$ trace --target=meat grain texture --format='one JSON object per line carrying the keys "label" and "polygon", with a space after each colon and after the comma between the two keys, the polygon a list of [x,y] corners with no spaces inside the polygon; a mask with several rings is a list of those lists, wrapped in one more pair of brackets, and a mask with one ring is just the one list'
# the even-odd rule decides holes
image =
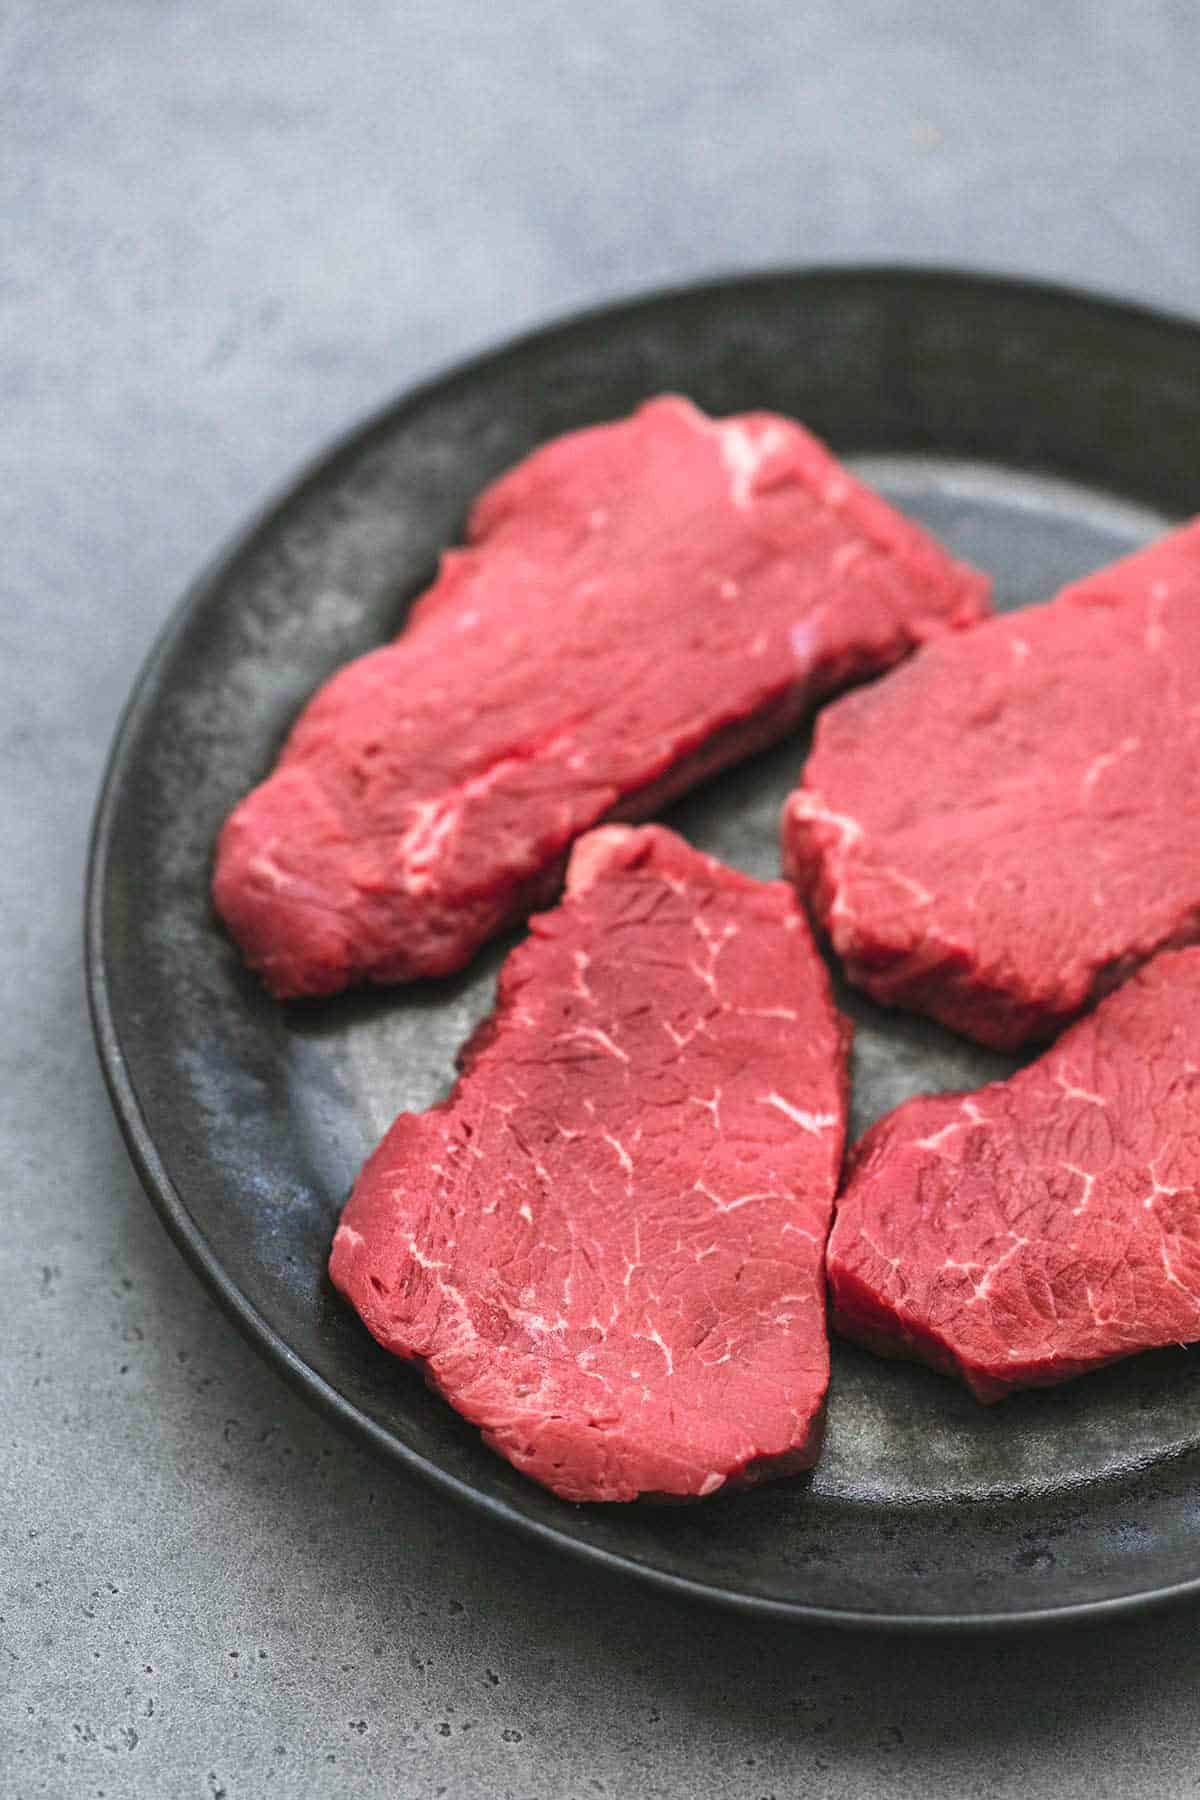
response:
{"label": "meat grain texture", "polygon": [[1199,520],[1066,589],[1052,603],[991,620],[974,631],[930,645],[886,680],[834,703],[822,713],[803,780],[784,808],[784,866],[811,904],[852,980],[883,1002],[925,1012],[980,1042],[1005,1049],[1052,1037],[1090,1001],[1160,948],[1181,946],[1200,937],[1200,526]]}
{"label": "meat grain texture", "polygon": [[469,1043],[450,1099],[424,1115],[401,1114],[359,1177],[334,1240],[329,1272],[383,1346],[422,1365],[428,1379],[516,1467],[570,1501],[628,1501],[641,1494],[696,1496],[809,1466],[818,1456],[828,1375],[823,1258],[844,1140],[849,1029],[832,1006],[826,973],[794,895],[784,883],[759,883],[700,855],[664,829],[608,827],[585,836],[573,852],[563,904],[532,921],[530,937],[504,963],[495,1013]]}
{"label": "meat grain texture", "polygon": [[846,473],[824,447],[796,424],[762,412],[713,422],[683,399],[651,401],[629,419],[553,440],[487,489],[470,516],[467,549],[450,552],[396,641],[344,667],[311,701],[293,730],[274,773],[234,811],[220,836],[214,902],[251,963],[278,996],[328,993],[364,978],[386,982],[447,973],[465,964],[484,940],[554,896],[571,841],[602,818],[645,818],[691,785],[784,733],[815,700],[842,684],[885,667],[928,638],[979,619],[988,584]]}
{"label": "meat grain texture", "polygon": [[855,1149],[829,1246],[828,1273],[836,1329],[885,1354],[914,1358],[961,1377],[981,1401],[995,1401],[1013,1389],[1051,1385],[1141,1350],[1200,1339],[1200,948],[1157,957],[1067,1033],[1053,1049],[1010,1079],[966,1095],[947,1094],[910,1100],[870,1129]]}

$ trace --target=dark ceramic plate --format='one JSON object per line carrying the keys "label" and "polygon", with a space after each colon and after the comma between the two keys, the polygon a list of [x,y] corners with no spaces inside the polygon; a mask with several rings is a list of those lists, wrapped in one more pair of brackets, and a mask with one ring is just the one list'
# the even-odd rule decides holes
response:
{"label": "dark ceramic plate", "polygon": [[[995,573],[1001,605],[1030,603],[1200,505],[1200,329],[1162,317],[1047,288],[938,273],[838,270],[738,280],[634,302],[542,332],[424,387],[345,440],[261,519],[184,600],[140,678],[118,736],[96,822],[88,912],[89,977],[101,1058],[125,1135],[150,1194],[186,1255],[247,1333],[303,1392],[393,1461],[543,1540],[671,1587],[771,1614],[886,1625],[962,1625],[1097,1612],[1200,1586],[1200,1353],[1147,1355],[1072,1385],[984,1411],[949,1381],[836,1344],[827,1448],[817,1473],[691,1508],[569,1507],[517,1475],[407,1369],[380,1351],[328,1285],[323,1269],[334,1222],[358,1164],[399,1108],[425,1108],[448,1086],[455,1049],[489,1006],[501,946],[455,982],[280,1009],[246,976],[208,908],[212,840],[226,811],[268,768],[298,705],[336,665],[395,633],[480,487],[547,436],[622,413],[656,390],[682,390],[716,414],[762,406],[797,415],[953,548]],[[918,1090],[977,1084],[1014,1066],[937,1029],[843,996],[857,1023],[855,1126]],[[806,755],[800,735],[675,807],[671,821],[701,846],[760,876],[777,874],[777,807]]]}

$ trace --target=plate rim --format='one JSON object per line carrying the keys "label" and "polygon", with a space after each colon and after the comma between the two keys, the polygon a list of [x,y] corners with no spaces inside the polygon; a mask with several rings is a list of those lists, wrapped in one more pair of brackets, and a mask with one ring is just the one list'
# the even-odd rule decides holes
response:
{"label": "plate rim", "polygon": [[532,1517],[452,1474],[394,1436],[304,1361],[250,1301],[213,1250],[159,1154],[126,1062],[110,990],[104,920],[115,815],[143,720],[158,699],[164,667],[196,607],[265,533],[310,491],[438,392],[572,331],[673,302],[770,287],[845,280],[849,286],[884,288],[899,283],[1044,299],[1187,338],[1200,348],[1200,322],[1181,313],[1067,284],[939,263],[833,262],[724,272],[706,279],[655,286],[535,323],[490,347],[447,364],[360,417],[301,462],[202,567],[170,611],[140,666],[118,717],[95,803],[86,859],[83,948],[87,1000],[100,1067],[120,1131],[139,1181],[185,1261],[247,1340],[302,1398],[326,1418],[387,1461],[540,1544],[680,1598],[776,1621],[913,1635],[1009,1631],[1121,1617],[1200,1595],[1200,1573],[1173,1583],[1087,1600],[1010,1611],[888,1612],[781,1599],[693,1579],[593,1543]]}

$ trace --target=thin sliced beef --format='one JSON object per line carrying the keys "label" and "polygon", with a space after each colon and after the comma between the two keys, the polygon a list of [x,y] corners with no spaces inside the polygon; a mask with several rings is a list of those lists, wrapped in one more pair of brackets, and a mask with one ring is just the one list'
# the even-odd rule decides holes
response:
{"label": "thin sliced beef", "polygon": [[572,854],[564,903],[532,921],[531,935],[503,965],[495,1015],[470,1042],[451,1098],[425,1115],[400,1115],[357,1181],[333,1243],[330,1274],[386,1349],[421,1363],[430,1382],[516,1467],[569,1500],[629,1500],[642,1493],[692,1497],[812,1464],[818,1453],[828,1373],[822,1261],[844,1140],[847,1035],[801,910],[785,883],[759,883],[700,855],[664,829],[607,827],[583,837]]}
{"label": "thin sliced beef", "polygon": [[1200,937],[1200,525],[1198,521],[1063,591],[1053,603],[990,621],[973,632],[929,646],[887,680],[835,703],[822,714],[803,781],[785,807],[784,865],[813,906],[852,979],[881,1001],[928,1013],[985,1044],[1004,1048],[1051,1037],[1086,1004],[1153,952]]}
{"label": "thin sliced beef", "polygon": [[830,1242],[828,1268],[834,1320],[838,1330],[885,1354],[915,1358],[963,1378],[980,1401],[994,1401],[1013,1389],[1053,1384],[1140,1350],[1200,1338],[1200,949],[1160,955],[1071,1029],[1052,1050],[1010,1079],[969,1094],[912,1099],[868,1130],[855,1152]]}
{"label": "thin sliced beef", "polygon": [[799,426],[764,413],[712,422],[682,399],[658,399],[621,423],[589,429],[548,444],[488,489],[471,514],[468,550],[451,552],[397,641],[347,666],[315,696],[293,731],[274,774],[235,810],[221,836],[213,894],[249,961],[278,996],[326,993],[363,978],[392,982],[456,970],[485,939],[555,893],[569,843],[603,817],[644,817],[697,781],[782,734],[819,695],[892,662],[925,638],[979,618],[987,585],[853,479]]}

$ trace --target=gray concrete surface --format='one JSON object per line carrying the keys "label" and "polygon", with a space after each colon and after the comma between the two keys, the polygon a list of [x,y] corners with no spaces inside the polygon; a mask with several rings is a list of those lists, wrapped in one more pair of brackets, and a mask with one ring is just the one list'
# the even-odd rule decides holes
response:
{"label": "gray concrete surface", "polygon": [[88,814],[115,716],[153,633],[195,565],[326,436],[414,377],[516,328],[604,295],[729,267],[828,259],[932,259],[1060,277],[1200,312],[1200,13],[1190,1],[955,0],[553,0],[1,0],[0,92],[0,1136],[6,1194],[0,1265],[0,1795],[33,1796],[515,1796],[520,1800],[708,1796],[1184,1796],[1198,1787],[1200,1620],[1195,1612],[1034,1640],[915,1645],[753,1626],[550,1562],[374,1465],[307,1413],[219,1317],[167,1242],[128,1170],[97,1075],[81,995],[77,920]]}

